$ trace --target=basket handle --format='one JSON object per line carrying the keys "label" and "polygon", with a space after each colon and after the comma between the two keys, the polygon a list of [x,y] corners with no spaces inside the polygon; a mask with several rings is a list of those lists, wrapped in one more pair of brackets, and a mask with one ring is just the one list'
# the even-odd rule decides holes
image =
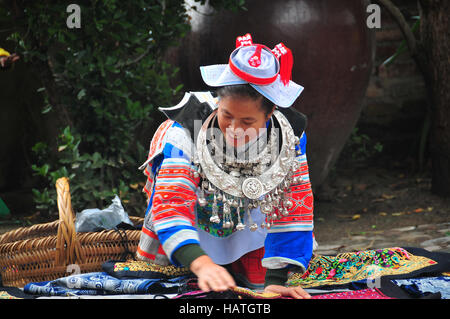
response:
{"label": "basket handle", "polygon": [[80,245],[76,235],[74,220],[75,217],[72,208],[69,181],[67,177],[63,177],[56,180],[57,202],[59,214],[59,222],[57,236],[55,260],[57,265],[65,265],[74,264],[78,261],[82,263],[82,259]]}

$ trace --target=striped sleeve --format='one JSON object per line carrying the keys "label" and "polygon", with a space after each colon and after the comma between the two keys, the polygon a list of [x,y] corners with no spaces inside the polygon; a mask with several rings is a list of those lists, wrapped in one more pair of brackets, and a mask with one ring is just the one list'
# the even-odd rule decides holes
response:
{"label": "striped sleeve", "polygon": [[201,177],[194,177],[194,169],[191,162],[191,143],[182,127],[176,121],[166,133],[166,138],[164,147],[162,153],[163,156],[155,177],[153,180],[153,189],[151,194],[150,209],[152,227],[158,238],[166,255],[174,265],[178,265],[178,263],[173,257],[173,253],[179,248],[185,245],[192,244],[199,244],[199,239],[195,223],[195,207],[197,199],[196,190]]}
{"label": "striped sleeve", "polygon": [[306,156],[306,134],[302,133],[300,140],[300,145],[295,148],[301,151],[297,158],[300,163],[300,165],[293,177],[298,181],[292,185],[286,197],[293,203],[288,215],[275,221],[269,231],[265,241],[265,254],[262,260],[263,266],[270,269],[276,269],[283,268],[289,265],[295,265],[305,269],[307,268],[309,261],[312,256],[313,240],[313,195],[310,182],[308,166]]}
{"label": "striped sleeve", "polygon": [[153,187],[153,182],[156,172],[159,167],[161,158],[159,155],[163,153],[164,148],[167,135],[167,131],[174,125],[174,121],[170,120],[166,120],[159,126],[154,135],[151,142],[144,172],[147,178],[143,191],[146,193],[149,199],[151,198]]}

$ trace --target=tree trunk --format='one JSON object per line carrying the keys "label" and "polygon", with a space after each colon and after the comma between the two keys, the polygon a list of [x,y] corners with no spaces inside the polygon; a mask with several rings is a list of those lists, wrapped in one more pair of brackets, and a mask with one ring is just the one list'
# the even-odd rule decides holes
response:
{"label": "tree trunk", "polygon": [[450,31],[450,21],[449,17],[450,7],[450,0],[419,0],[419,5],[421,12],[421,41],[425,56],[425,66],[428,80],[426,84],[429,90],[429,96],[432,115],[432,124],[430,138],[430,148],[432,163],[432,192],[440,196],[446,197],[450,197]]}

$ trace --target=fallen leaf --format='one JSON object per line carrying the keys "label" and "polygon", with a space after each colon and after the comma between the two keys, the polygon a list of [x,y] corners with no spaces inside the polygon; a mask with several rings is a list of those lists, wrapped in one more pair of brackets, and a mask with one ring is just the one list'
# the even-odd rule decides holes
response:
{"label": "fallen leaf", "polygon": [[379,212],[379,215],[382,216],[387,216],[387,213],[385,212]]}
{"label": "fallen leaf", "polygon": [[360,214],[356,214],[352,216],[352,220],[356,220],[360,218],[362,216]]}
{"label": "fallen leaf", "polygon": [[396,212],[391,214],[393,216],[401,216],[405,214],[404,212]]}
{"label": "fallen leaf", "polygon": [[392,199],[396,197],[395,195],[382,194],[380,198],[373,199],[372,202],[383,202],[383,201]]}
{"label": "fallen leaf", "polygon": [[355,187],[357,190],[363,191],[367,189],[368,185],[366,184],[356,184]]}
{"label": "fallen leaf", "polygon": [[133,189],[137,189],[139,185],[136,183],[134,184],[130,184],[129,186]]}
{"label": "fallen leaf", "polygon": [[382,194],[382,198],[387,199],[387,200],[395,198],[395,195]]}
{"label": "fallen leaf", "polygon": [[433,210],[433,207],[427,207],[427,211],[430,212]]}
{"label": "fallen leaf", "polygon": [[422,208],[418,208],[413,211],[416,213],[420,213],[426,211]]}

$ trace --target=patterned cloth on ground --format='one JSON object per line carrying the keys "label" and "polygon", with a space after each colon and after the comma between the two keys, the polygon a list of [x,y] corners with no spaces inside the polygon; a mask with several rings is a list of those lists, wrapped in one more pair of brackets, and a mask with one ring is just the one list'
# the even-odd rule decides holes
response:
{"label": "patterned cloth on ground", "polygon": [[21,299],[23,298],[16,297],[12,295],[11,296],[8,292],[4,291],[0,291],[0,299]]}
{"label": "patterned cloth on ground", "polygon": [[[312,294],[315,299],[369,299],[389,297],[394,298],[426,298],[436,292],[441,294],[436,298],[448,298],[450,281],[444,274],[450,267],[448,254],[428,252],[422,249],[394,247],[390,248],[339,254],[335,256],[316,256],[312,261],[305,275],[293,274],[288,282],[292,286],[300,285],[306,290],[315,290]],[[183,269],[172,266],[156,266],[146,262],[138,261],[117,262],[112,261],[104,264],[104,272],[75,275],[40,283],[31,283],[25,286],[24,291],[29,294],[49,296],[126,294],[178,294],[177,298],[265,299],[276,299],[285,298],[275,294],[266,294],[247,288],[242,287],[222,293],[206,293],[199,291],[195,276]],[[245,272],[246,267],[254,270],[256,259],[260,260],[263,252],[259,251],[246,262],[229,270]],[[369,285],[368,279],[381,275],[381,287]],[[408,293],[398,293],[406,289]]]}
{"label": "patterned cloth on ground", "polygon": [[162,279],[193,275],[186,267],[177,267],[172,265],[162,266],[150,262],[142,261],[129,260],[127,261],[111,261],[105,262],[102,266],[103,270],[110,275],[116,278],[123,279],[136,279],[140,278],[145,279]]}
{"label": "patterned cloth on ground", "polygon": [[333,293],[324,294],[312,296],[312,299],[394,299],[383,294],[382,292],[375,288],[370,288],[366,289],[352,291],[349,291]]}
{"label": "patterned cloth on ground", "polygon": [[356,281],[378,278],[382,276],[406,274],[436,264],[436,261],[423,256],[417,256],[410,253],[403,248],[398,247],[345,253],[334,256],[316,256],[312,259],[306,272],[302,274],[293,273],[287,283],[290,286],[299,286],[306,288],[328,285],[344,284]]}
{"label": "patterned cloth on ground", "polygon": [[405,290],[413,296],[417,297],[421,297],[429,293],[441,293],[441,299],[450,299],[450,277],[442,276],[438,277],[432,277],[416,278],[408,279],[392,280],[393,283]]}
{"label": "patterned cloth on ground", "polygon": [[[205,292],[198,290],[192,291],[178,295],[173,299],[294,299],[289,297],[284,297],[279,294],[275,293],[256,292],[252,290],[238,287],[222,293],[216,292]],[[387,296],[377,289],[375,288],[369,288],[360,290],[339,292],[313,295],[310,299],[396,299]]]}
{"label": "patterned cloth on ground", "polygon": [[65,277],[54,280],[37,283],[29,283],[24,288],[24,292],[35,295],[48,296],[92,295],[125,294],[169,294],[178,292],[185,282],[186,277],[178,277],[166,280],[158,279],[119,279],[111,276],[104,272],[93,272]]}

